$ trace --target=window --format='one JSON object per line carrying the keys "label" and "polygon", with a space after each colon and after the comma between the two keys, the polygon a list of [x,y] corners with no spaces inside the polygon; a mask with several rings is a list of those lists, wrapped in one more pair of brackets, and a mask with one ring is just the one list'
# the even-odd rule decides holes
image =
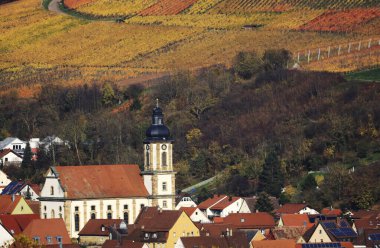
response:
{"label": "window", "polygon": [[153,233],[152,236],[153,239],[156,239],[157,237],[157,233]]}
{"label": "window", "polygon": [[112,206],[111,205],[107,205],[107,210],[112,210]]}
{"label": "window", "polygon": [[246,221],[245,220],[244,218],[241,218],[241,221],[242,223]]}
{"label": "window", "polygon": [[323,243],[323,239],[321,239],[321,243]]}
{"label": "window", "polygon": [[54,195],[54,187],[52,185],[50,188],[50,195]]}
{"label": "window", "polygon": [[75,214],[74,216],[75,230],[75,231],[79,231],[79,225],[80,219],[79,214]]}
{"label": "window", "polygon": [[322,230],[319,230],[319,234],[322,234]]}
{"label": "window", "polygon": [[107,219],[112,219],[112,213],[108,212],[110,213],[107,213]]}
{"label": "window", "polygon": [[23,211],[24,207],[22,205],[21,207],[21,211]]}
{"label": "window", "polygon": [[149,233],[145,233],[144,235],[144,239],[149,239]]}
{"label": "window", "polygon": [[167,152],[163,152],[162,155],[162,166],[166,167],[167,165]]}
{"label": "window", "polygon": [[95,213],[91,213],[91,219],[96,219],[96,214]]}
{"label": "window", "polygon": [[45,212],[47,208],[45,204],[44,209]]}
{"label": "window", "polygon": [[40,242],[40,237],[39,236],[35,236],[34,235],[33,240],[39,244]]}
{"label": "window", "polygon": [[62,243],[62,236],[57,236],[56,239],[59,244]]}
{"label": "window", "polygon": [[62,220],[63,217],[61,213],[59,213],[59,218],[61,218]]}
{"label": "window", "polygon": [[163,191],[167,191],[167,184],[168,183],[164,182],[162,184],[162,189]]}
{"label": "window", "polygon": [[55,218],[55,212],[53,208],[51,211],[51,218]]}
{"label": "window", "polygon": [[75,211],[79,211],[79,207],[77,205],[75,208]]}
{"label": "window", "polygon": [[95,205],[92,205],[91,208],[92,211],[95,211],[96,208]]}
{"label": "window", "polygon": [[146,164],[148,168],[150,165],[150,160],[149,151],[146,151]]}
{"label": "window", "polygon": [[44,213],[44,219],[47,219],[47,213]]}
{"label": "window", "polygon": [[59,206],[59,212],[63,211],[62,210],[62,206]]}
{"label": "window", "polygon": [[128,210],[128,205],[124,205],[124,210]]}
{"label": "window", "polygon": [[51,236],[47,236],[46,239],[48,244],[51,244],[52,240],[52,237]]}
{"label": "window", "polygon": [[163,202],[163,208],[167,208],[167,201],[165,199]]}
{"label": "window", "polygon": [[8,158],[5,158],[5,162],[9,161],[8,160]]}
{"label": "window", "polygon": [[123,218],[126,224],[128,224],[128,219],[129,215],[128,217],[128,212],[124,212],[123,216],[124,215],[123,217],[125,218]]}

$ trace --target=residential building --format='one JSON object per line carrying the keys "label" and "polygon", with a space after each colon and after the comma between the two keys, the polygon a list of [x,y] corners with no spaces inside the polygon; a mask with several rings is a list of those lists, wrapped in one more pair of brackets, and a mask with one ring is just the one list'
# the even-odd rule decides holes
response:
{"label": "residential building", "polygon": [[305,243],[303,236],[305,233],[309,228],[305,226],[279,226],[270,230],[270,236],[272,236],[275,240],[284,239],[292,239],[296,241],[296,243]]}
{"label": "residential building", "polygon": [[296,248],[354,248],[353,244],[350,242],[333,242],[331,243],[297,243],[295,247]]}
{"label": "residential building", "polygon": [[307,214],[285,214],[281,215],[278,225],[280,227],[284,226],[291,227],[300,227],[305,226],[303,227],[309,228],[313,226],[312,222],[311,224]]}
{"label": "residential building", "polygon": [[21,166],[22,160],[23,160],[21,155],[10,149],[3,149],[5,150],[0,150],[0,166],[6,167],[9,166],[13,165],[14,166]]}
{"label": "residential building", "polygon": [[307,214],[309,215],[318,214],[320,213],[311,208],[306,204],[300,203],[286,203],[281,207],[274,212],[279,216],[283,214]]}
{"label": "residential building", "polygon": [[142,242],[137,242],[129,240],[125,240],[121,239],[123,240],[107,240],[102,246],[102,248],[116,248],[114,247],[121,248],[148,248],[150,247],[146,244]]}
{"label": "residential building", "polygon": [[45,245],[54,245],[67,244],[71,244],[71,240],[66,229],[65,224],[62,219],[34,219],[28,225],[23,232],[23,234],[37,242],[38,244]]}
{"label": "residential building", "polygon": [[17,215],[1,214],[0,217],[0,223],[2,223],[5,228],[13,235],[18,235],[20,234],[24,231],[31,221],[35,219],[39,219],[39,216],[35,214],[23,214]]}
{"label": "residential building", "polygon": [[332,221],[321,221],[316,225],[307,231],[303,236],[305,241],[309,243],[314,243],[337,242],[354,242],[357,238],[357,234],[349,225],[346,220],[341,220],[337,223]]}
{"label": "residential building", "polygon": [[4,188],[10,183],[11,183],[11,181],[8,177],[6,173],[1,170],[0,171],[0,194],[1,194]]}
{"label": "residential building", "polygon": [[31,199],[29,200],[37,201],[38,198],[40,194],[40,186],[36,184],[28,183],[30,182],[18,181],[14,181],[10,183],[3,189],[2,195],[13,195],[13,194],[22,196],[26,199]]}
{"label": "residential building", "polygon": [[147,130],[143,146],[144,154],[144,170],[140,172],[139,165],[102,165],[80,166],[61,166],[51,167],[45,175],[46,180],[41,192],[41,218],[64,218],[70,237],[77,238],[79,232],[89,219],[123,219],[129,224],[134,223],[141,209],[147,206],[156,206],[162,209],[170,210],[175,208],[175,173],[173,169],[173,141],[170,137],[169,129],[164,125],[162,109],[157,106],[153,109],[152,124]]}
{"label": "residential building", "polygon": [[323,208],[321,211],[321,214],[328,216],[341,216],[342,214],[342,210],[340,209],[335,209],[331,207],[327,208]]}
{"label": "residential building", "polygon": [[273,217],[269,214],[265,212],[260,212],[256,213],[239,213],[231,214],[224,218],[222,218],[222,223],[227,224],[229,224],[233,226],[239,230],[246,230],[244,231],[253,230],[259,230],[263,233],[267,230],[271,229],[275,226],[275,222]]}
{"label": "residential building", "polygon": [[193,222],[206,223],[210,223],[211,221],[206,217],[202,211],[201,211],[196,207],[182,207],[178,210],[183,211],[190,217],[190,218]]}
{"label": "residential building", "polygon": [[23,197],[16,195],[0,195],[0,214],[10,214],[14,215],[19,214],[33,214],[33,212]]}
{"label": "residential building", "polygon": [[11,150],[18,154],[22,156],[24,152],[27,142],[26,142],[14,137],[9,137],[0,142],[0,151],[3,150]]}
{"label": "residential building", "polygon": [[269,240],[257,241],[253,241],[250,243],[250,247],[253,248],[295,248],[296,243],[295,240],[291,239],[283,239],[281,240]]}
{"label": "residential building", "polygon": [[199,229],[183,211],[175,210],[165,210],[155,207],[145,207],[140,213],[132,229],[128,231],[127,239],[148,244],[149,247],[157,247],[159,246],[169,248],[173,248],[177,241],[181,237],[193,237],[200,236]]}
{"label": "residential building", "polygon": [[226,195],[214,195],[213,197],[206,200],[198,205],[198,208],[205,213],[207,217],[211,219],[215,217],[225,217],[232,213],[250,213],[250,210],[243,197],[230,197]]}
{"label": "residential building", "polygon": [[249,247],[247,239],[244,233],[239,232],[231,236],[221,236],[217,237],[213,236],[188,237],[183,237],[179,238],[174,247],[177,248],[184,248],[205,247],[232,248],[247,248]]}
{"label": "residential building", "polygon": [[79,243],[83,245],[101,245],[107,240],[110,238],[110,228],[113,227],[119,226],[122,224],[126,226],[124,220],[116,219],[90,219],[82,229],[79,233]]}
{"label": "residential building", "polygon": [[183,194],[183,193],[178,196],[176,196],[176,205],[175,209],[177,210],[183,207],[197,207],[197,205],[191,198],[188,194]]}

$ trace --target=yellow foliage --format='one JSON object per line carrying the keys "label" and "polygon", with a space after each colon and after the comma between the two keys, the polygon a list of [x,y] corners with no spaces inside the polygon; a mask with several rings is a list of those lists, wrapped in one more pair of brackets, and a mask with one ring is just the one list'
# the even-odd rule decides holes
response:
{"label": "yellow foliage", "polygon": [[197,128],[192,128],[194,129],[191,129],[187,132],[186,137],[187,142],[190,143],[194,142],[199,141],[199,140],[202,136],[202,134],[201,130]]}
{"label": "yellow foliage", "polygon": [[332,145],[326,148],[325,149],[323,153],[325,157],[330,158],[334,157],[335,151],[335,147],[336,146]]}
{"label": "yellow foliage", "polygon": [[291,185],[289,185],[284,188],[286,194],[290,196],[295,196],[293,195],[297,194],[297,189]]}
{"label": "yellow foliage", "polygon": [[156,0],[97,0],[84,5],[82,5],[76,9],[77,11],[88,14],[99,16],[107,16],[124,15],[128,15],[135,14],[140,11],[148,7],[156,2]]}
{"label": "yellow foliage", "polygon": [[319,186],[323,183],[324,177],[323,175],[316,175],[315,178],[315,180],[318,186]]}

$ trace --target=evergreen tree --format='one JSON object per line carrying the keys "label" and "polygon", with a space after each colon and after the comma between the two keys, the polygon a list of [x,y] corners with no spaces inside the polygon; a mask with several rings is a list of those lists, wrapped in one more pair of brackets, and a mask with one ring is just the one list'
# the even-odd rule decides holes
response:
{"label": "evergreen tree", "polygon": [[308,174],[308,175],[302,183],[301,186],[303,191],[316,189],[317,185],[315,178],[312,174]]}
{"label": "evergreen tree", "polygon": [[276,153],[272,151],[269,154],[266,158],[263,167],[263,169],[259,177],[258,191],[260,192],[264,191],[274,196],[279,197],[281,193],[281,188],[283,187],[284,181],[283,174],[281,170],[280,163],[279,161]]}
{"label": "evergreen tree", "polygon": [[27,169],[30,168],[31,164],[32,155],[31,148],[29,142],[26,145],[26,147],[24,151],[24,154],[23,159],[21,165],[21,166],[23,169]]}
{"label": "evergreen tree", "polygon": [[265,192],[261,192],[259,195],[259,196],[255,205],[255,209],[261,212],[270,212],[274,209],[272,204],[269,198],[269,195]]}

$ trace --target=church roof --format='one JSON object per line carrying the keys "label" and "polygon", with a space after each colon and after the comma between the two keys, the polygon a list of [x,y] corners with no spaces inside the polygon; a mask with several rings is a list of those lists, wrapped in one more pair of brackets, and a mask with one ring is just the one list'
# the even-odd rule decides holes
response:
{"label": "church roof", "polygon": [[147,197],[149,194],[144,184],[138,165],[133,165],[121,164],[119,165],[98,165],[76,166],[61,166],[53,167],[52,169],[57,175],[63,188],[67,194],[67,198],[81,199],[86,198],[100,198],[123,197]]}

